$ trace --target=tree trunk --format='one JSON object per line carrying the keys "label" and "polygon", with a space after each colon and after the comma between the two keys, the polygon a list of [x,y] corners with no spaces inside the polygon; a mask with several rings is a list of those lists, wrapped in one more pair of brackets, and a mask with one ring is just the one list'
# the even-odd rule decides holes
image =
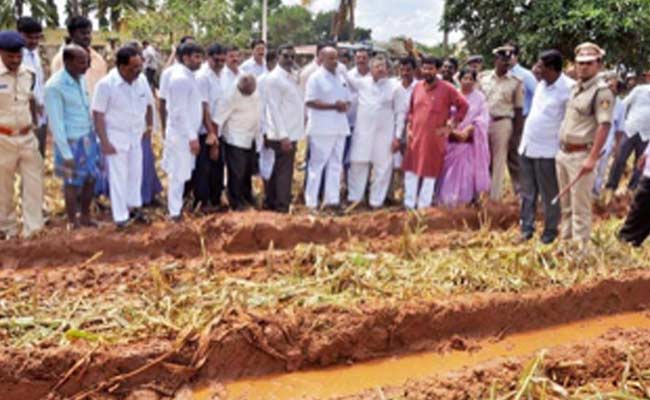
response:
{"label": "tree trunk", "polygon": [[15,0],[14,7],[14,14],[16,18],[17,19],[23,16],[24,8],[24,0]]}
{"label": "tree trunk", "polygon": [[74,16],[79,16],[80,14],[79,0],[67,0],[68,4],[68,8],[69,12],[68,19]]}
{"label": "tree trunk", "polygon": [[354,43],[355,41],[355,12],[356,0],[348,0],[348,4],[349,10],[348,10],[350,22],[350,42]]}

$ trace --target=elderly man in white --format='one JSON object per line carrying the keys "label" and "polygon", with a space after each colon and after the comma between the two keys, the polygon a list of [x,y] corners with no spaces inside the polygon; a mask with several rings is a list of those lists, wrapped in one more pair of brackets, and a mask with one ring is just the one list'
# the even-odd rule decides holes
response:
{"label": "elderly man in white", "polygon": [[139,209],[142,205],[141,187],[143,166],[142,138],[144,134],[151,134],[153,122],[153,112],[152,108],[153,96],[150,88],[146,80],[138,79],[142,71],[143,61],[137,49],[132,47],[123,47],[117,52],[116,67],[105,77],[100,80],[95,89],[92,106],[95,125],[108,166],[111,204],[113,220],[120,227],[124,227],[132,217],[139,222],[147,222]]}
{"label": "elderly man in white", "polygon": [[389,188],[392,174],[393,154],[398,151],[405,121],[406,105],[405,98],[406,92],[397,81],[388,78],[388,60],[382,56],[377,56],[371,60],[370,76],[359,78],[350,77],[350,81],[356,88],[358,95],[358,107],[355,133],[352,140],[350,156],[351,167],[348,176],[348,202],[355,203],[362,201],[365,193],[371,166],[372,174],[369,203],[372,208],[378,208],[383,205]]}
{"label": "elderly man in white", "polygon": [[251,74],[243,74],[239,79],[236,86],[226,93],[225,99],[219,110],[215,121],[222,131],[225,148],[225,158],[227,169],[227,181],[228,197],[231,208],[238,211],[247,209],[256,205],[252,190],[252,177],[255,171],[256,155],[255,141],[259,134],[262,109],[262,103],[256,87],[255,77]]}
{"label": "elderly man in white", "polygon": [[170,76],[167,103],[168,110],[162,168],[168,175],[168,209],[171,219],[176,222],[180,221],[183,203],[183,193],[185,183],[190,180],[194,169],[196,156],[199,152],[199,133],[203,120],[203,99],[194,72],[200,68],[203,58],[204,52],[201,47],[193,43],[185,43],[178,50],[181,65],[175,67]]}
{"label": "elderly man in white", "polygon": [[338,70],[338,51],[331,47],[325,47],[321,53],[323,61],[322,65],[309,79],[307,83],[305,100],[308,111],[308,120],[307,131],[310,153],[308,163],[308,174],[305,195],[305,205],[313,211],[318,207],[318,197],[322,176],[325,171],[325,183],[324,206],[335,208],[340,208],[340,186],[345,139],[350,133],[349,123],[346,114],[349,109],[351,96],[347,80]]}
{"label": "elderly man in white", "polygon": [[269,209],[280,212],[288,212],[291,202],[291,189],[297,141],[303,138],[305,132],[304,123],[304,101],[297,77],[293,73],[295,50],[291,45],[283,45],[278,48],[279,62],[277,67],[268,74],[264,84],[265,88],[265,124],[264,128],[268,145],[274,154],[275,161],[273,165],[272,173],[267,187],[265,203]]}

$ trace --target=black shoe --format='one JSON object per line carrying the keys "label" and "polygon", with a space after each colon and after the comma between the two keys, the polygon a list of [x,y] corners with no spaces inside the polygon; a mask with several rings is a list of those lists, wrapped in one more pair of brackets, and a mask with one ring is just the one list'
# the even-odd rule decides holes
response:
{"label": "black shoe", "polygon": [[116,222],[115,224],[117,232],[118,231],[123,231],[127,229],[130,225],[130,220],[126,220],[128,221]]}
{"label": "black shoe", "polygon": [[540,239],[541,243],[545,245],[547,245],[553,243],[557,237],[557,235],[543,235]]}
{"label": "black shoe", "polygon": [[142,212],[141,210],[137,209],[135,209],[129,213],[130,220],[139,224],[143,224],[147,225],[151,222],[147,215]]}

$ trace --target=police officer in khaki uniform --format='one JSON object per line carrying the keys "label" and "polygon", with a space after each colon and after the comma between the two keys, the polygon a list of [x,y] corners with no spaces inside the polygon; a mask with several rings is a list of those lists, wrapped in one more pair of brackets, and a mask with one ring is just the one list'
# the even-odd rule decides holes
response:
{"label": "police officer in khaki uniform", "polygon": [[578,81],[572,91],[567,104],[567,109],[560,131],[560,150],[556,158],[556,166],[559,186],[562,190],[575,181],[568,194],[561,198],[562,218],[563,222],[561,236],[565,239],[572,239],[586,243],[590,240],[592,220],[592,201],[591,192],[595,179],[595,168],[610,129],[615,100],[615,96],[606,83],[599,75],[605,53],[597,44],[587,42],[580,45],[575,49],[576,70]]}
{"label": "police officer in khaki uniform", "polygon": [[499,201],[502,197],[510,138],[514,133],[520,137],[523,126],[523,113],[524,95],[523,84],[520,80],[512,75],[509,70],[514,49],[508,45],[494,49],[495,59],[495,67],[493,71],[482,73],[480,79],[480,87],[486,96],[491,119],[488,132],[491,156],[492,179],[490,193],[490,198],[495,201]]}
{"label": "police officer in khaki uniform", "polygon": [[22,64],[22,52],[25,42],[21,35],[14,31],[2,31],[0,35],[0,238],[7,239],[17,234],[17,224],[13,199],[15,174],[19,172],[22,182],[23,236],[29,238],[42,229],[43,225],[42,207],[43,197],[43,186],[42,177],[43,161],[38,148],[38,141],[34,133],[36,125],[36,106],[33,91],[35,83],[35,74]]}

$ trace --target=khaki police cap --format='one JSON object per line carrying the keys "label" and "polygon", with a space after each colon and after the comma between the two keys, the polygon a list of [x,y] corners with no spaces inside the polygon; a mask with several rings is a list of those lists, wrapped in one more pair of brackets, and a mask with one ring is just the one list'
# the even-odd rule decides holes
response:
{"label": "khaki police cap", "polygon": [[579,45],[575,48],[575,62],[588,62],[597,60],[601,58],[607,53],[597,45],[590,42],[586,42]]}
{"label": "khaki police cap", "polygon": [[514,53],[514,47],[510,45],[504,45],[493,49],[492,53],[497,56],[508,58],[512,57]]}

